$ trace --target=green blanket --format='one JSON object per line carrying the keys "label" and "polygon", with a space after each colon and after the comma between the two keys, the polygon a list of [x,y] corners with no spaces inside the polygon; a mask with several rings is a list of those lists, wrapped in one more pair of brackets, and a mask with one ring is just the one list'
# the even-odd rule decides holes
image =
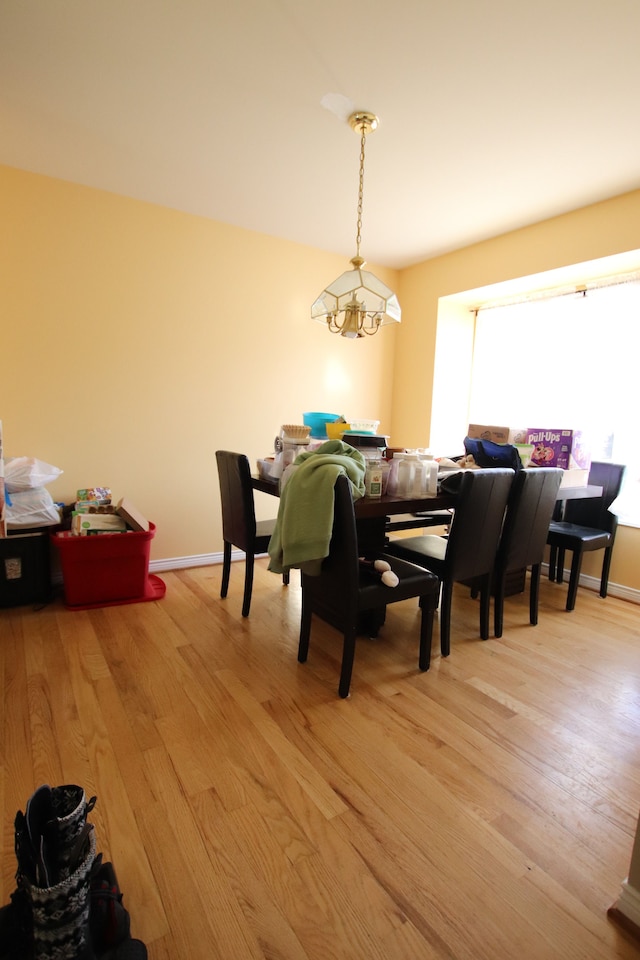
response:
{"label": "green blanket", "polygon": [[268,548],[270,558],[269,571],[282,573],[295,566],[309,574],[319,574],[322,561],[328,554],[333,524],[334,506],[334,486],[338,476],[346,474],[350,481],[354,500],[364,496],[365,458],[358,450],[339,440],[324,442],[316,451],[300,453],[281,494],[276,524]]}

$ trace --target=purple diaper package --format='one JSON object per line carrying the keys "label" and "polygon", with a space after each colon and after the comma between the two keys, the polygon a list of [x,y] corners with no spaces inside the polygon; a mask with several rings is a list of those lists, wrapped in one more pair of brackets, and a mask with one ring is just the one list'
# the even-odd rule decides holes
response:
{"label": "purple diaper package", "polygon": [[575,469],[590,470],[590,453],[586,439],[581,430],[558,429],[528,428],[526,443],[534,446],[531,458],[532,465],[554,467],[559,467],[564,470]]}

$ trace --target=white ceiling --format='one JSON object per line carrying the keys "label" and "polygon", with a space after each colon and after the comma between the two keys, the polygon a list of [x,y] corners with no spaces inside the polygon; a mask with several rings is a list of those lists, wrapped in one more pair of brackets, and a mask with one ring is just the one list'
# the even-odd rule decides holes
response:
{"label": "white ceiling", "polygon": [[380,129],[367,138],[361,254],[373,263],[399,267],[640,187],[640,126],[637,115],[640,84],[640,2],[634,0],[347,0],[53,0],[0,0],[0,163],[92,186],[351,256],[355,253],[359,141],[345,119],[352,108],[371,110],[380,116]]}

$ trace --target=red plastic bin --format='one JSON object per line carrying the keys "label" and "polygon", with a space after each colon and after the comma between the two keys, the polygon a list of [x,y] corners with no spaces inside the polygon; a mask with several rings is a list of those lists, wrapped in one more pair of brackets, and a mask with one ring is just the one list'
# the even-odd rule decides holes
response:
{"label": "red plastic bin", "polygon": [[59,552],[62,572],[65,601],[69,607],[100,605],[156,599],[159,593],[150,582],[160,578],[150,578],[148,572],[151,541],[155,533],[155,524],[149,523],[149,532],[133,532],[80,536],[61,533],[52,534],[52,540]]}

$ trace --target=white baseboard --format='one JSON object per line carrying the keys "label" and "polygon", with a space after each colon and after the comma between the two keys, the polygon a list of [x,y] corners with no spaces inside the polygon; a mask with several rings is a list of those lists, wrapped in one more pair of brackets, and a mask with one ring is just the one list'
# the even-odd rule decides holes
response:
{"label": "white baseboard", "polygon": [[[635,589],[609,581],[608,588],[608,595],[629,601],[635,603],[640,604],[640,590]],[[581,574],[578,585],[599,593],[600,585],[600,578]],[[568,590],[568,584],[570,571],[565,569],[564,572],[564,585]],[[548,563],[542,564],[542,571],[548,575]]]}
{"label": "white baseboard", "polygon": [[640,929],[640,892],[630,885],[627,878],[622,884],[621,893],[616,905],[617,910]]}
{"label": "white baseboard", "polygon": [[[158,573],[178,569],[219,564],[223,562],[223,553],[214,553],[150,561],[149,567],[150,573]],[[635,589],[614,583],[610,581],[608,588],[609,595],[635,603],[640,605],[640,590]],[[599,578],[581,575],[580,580],[580,586],[598,592],[600,585]],[[232,561],[244,559],[244,552],[235,549],[232,553]],[[564,578],[565,584],[568,588],[569,571],[565,569]],[[545,574],[548,574],[548,564],[543,564],[542,568]]]}
{"label": "white baseboard", "polygon": [[[149,573],[158,573],[166,571],[219,564],[223,563],[223,552],[174,558],[169,558],[158,560],[151,560],[149,564]],[[232,553],[232,561],[243,560],[245,555],[243,551],[235,550]],[[262,554],[256,556],[267,556],[267,554]]]}
{"label": "white baseboard", "polygon": [[[174,558],[168,558],[160,560],[151,560],[149,564],[149,571],[156,574],[165,571],[212,565],[222,563],[224,555],[220,552],[213,554],[206,554]],[[232,554],[232,559],[240,559],[244,557],[244,552],[237,551]]]}

